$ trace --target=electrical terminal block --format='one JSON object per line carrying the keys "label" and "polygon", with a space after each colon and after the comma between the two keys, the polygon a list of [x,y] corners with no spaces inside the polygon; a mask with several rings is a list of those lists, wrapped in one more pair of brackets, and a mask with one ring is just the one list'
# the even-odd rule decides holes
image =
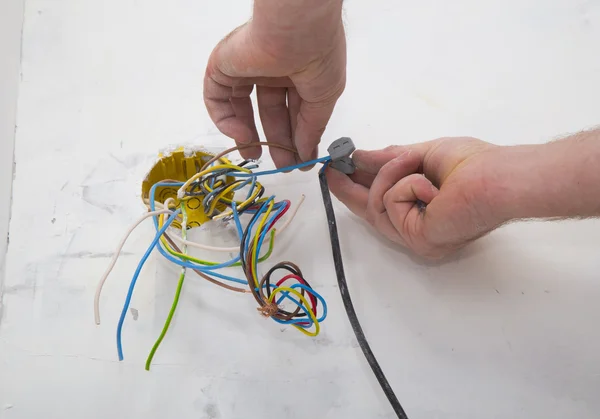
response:
{"label": "electrical terminal block", "polygon": [[356,148],[351,138],[347,137],[341,137],[333,142],[328,148],[327,150],[331,158],[330,166],[335,169],[345,174],[353,174],[356,168],[351,156]]}

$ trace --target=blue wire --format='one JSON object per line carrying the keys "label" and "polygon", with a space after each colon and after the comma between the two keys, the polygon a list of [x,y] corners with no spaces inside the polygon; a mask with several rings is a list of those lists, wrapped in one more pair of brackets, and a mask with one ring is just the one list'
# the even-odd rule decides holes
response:
{"label": "blue wire", "polygon": [[[280,208],[281,206],[285,204],[285,202],[281,201],[276,203],[275,202],[273,209],[276,210]],[[249,209],[245,211],[245,213],[250,214],[255,214],[258,210],[255,208],[249,208]],[[261,205],[266,201],[261,201],[260,203]]]}
{"label": "blue wire", "polygon": [[[255,260],[257,263],[258,256],[267,232],[271,229],[275,220],[281,213],[286,208],[286,204],[282,201],[282,202],[278,203],[279,207],[277,210],[265,224],[265,227],[260,237],[258,242]],[[273,200],[275,196],[271,196],[269,200]]]}
{"label": "blue wire", "polygon": [[[202,272],[204,272],[216,277],[229,281],[245,285],[248,285],[247,281],[232,277],[221,274],[217,272],[207,271],[206,267],[202,266],[202,269],[198,269],[198,265],[195,265],[175,258],[166,252],[163,247],[159,245],[157,248],[159,251],[166,259],[179,266],[188,268],[192,269],[196,269]],[[239,256],[235,259],[239,260]]]}
{"label": "blue wire", "polygon": [[[261,248],[267,232],[270,228],[274,221],[284,209],[286,205],[280,205],[278,209],[265,224],[265,227],[262,232],[258,242],[254,260],[255,266],[258,266],[258,260],[260,253]],[[272,195],[265,203],[261,209],[265,209],[261,213],[266,211],[266,205],[275,198]],[[251,240],[247,240],[245,244],[245,253],[249,252],[248,251],[249,245]],[[249,227],[251,229],[256,221],[261,217],[259,215]],[[250,237],[250,234],[247,236]]]}
{"label": "blue wire", "polygon": [[[258,266],[258,260],[261,249],[267,232],[272,226],[274,221],[281,213],[285,208],[283,205],[279,210],[274,213],[269,220],[265,223],[265,227],[261,233],[259,240],[257,244],[257,248],[255,253],[254,266]],[[270,198],[273,199],[274,197]]]}
{"label": "blue wire", "polygon": [[142,268],[151,253],[156,246],[159,240],[162,235],[180,212],[178,208],[168,219],[165,224],[157,233],[155,237],[141,259],[131,281],[130,285],[118,324],[117,329],[117,348],[119,360],[123,361],[123,354],[121,338],[122,328],[127,311],[129,307],[134,289],[138,278]]}
{"label": "blue wire", "polygon": [[255,176],[251,178],[252,182],[252,184],[248,193],[246,197],[246,200],[250,199],[251,196],[254,189],[256,185],[256,178]]}
{"label": "blue wire", "polygon": [[[210,181],[210,186],[212,190],[214,187],[215,178],[213,176]],[[214,161],[211,165],[211,167],[213,167],[217,164],[219,163],[218,159]]]}
{"label": "blue wire", "polygon": [[[205,196],[203,200],[203,206],[206,206],[208,201],[217,194],[221,192],[222,191],[217,190],[213,190]],[[236,191],[244,187],[253,180],[256,178],[252,178],[247,180],[236,186],[232,191]],[[250,193],[251,194],[253,190],[251,188]]]}
{"label": "blue wire", "polygon": [[[320,322],[324,321],[326,319],[328,310],[327,305],[323,297],[317,292],[314,289],[310,288],[304,284],[298,283],[289,286],[293,289],[300,288],[315,296],[321,303],[323,307],[323,312],[319,318],[317,318],[317,321]],[[278,306],[283,300],[286,296],[281,296],[277,301]],[[296,304],[300,305],[300,302],[298,302],[290,296],[287,296],[290,300],[291,298]],[[280,292],[283,294],[285,291]]]}
{"label": "blue wire", "polygon": [[[246,241],[244,244],[244,248],[246,254],[248,252],[249,242],[251,238],[252,229],[257,220],[261,217],[258,214],[250,223],[248,227],[247,226],[248,232],[248,233],[246,237]],[[271,201],[272,197],[269,198],[269,199],[265,201],[262,205],[257,211],[259,214],[263,213],[267,206],[270,201]]]}
{"label": "blue wire", "polygon": [[[274,318],[272,319],[280,324],[295,324],[301,327],[309,329],[314,324],[308,312],[307,308],[299,301],[289,295],[289,292],[285,291],[281,291],[282,297],[278,298],[277,304],[279,305],[283,299],[288,299],[295,303],[299,307],[303,310],[307,317],[298,319],[282,320]],[[314,295],[323,305],[323,314],[316,320],[320,323],[326,319],[327,315],[327,306],[325,301],[322,296],[312,289],[303,284],[296,283],[289,287],[293,289],[301,288]],[[271,288],[277,289],[276,284],[270,284]],[[297,323],[309,323],[305,325],[300,325]]]}
{"label": "blue wire", "polygon": [[326,169],[330,162],[330,158],[329,160],[325,161],[323,165],[319,171],[319,174],[322,174]]}
{"label": "blue wire", "polygon": [[[158,248],[159,252],[168,260],[180,266],[198,270],[204,272],[213,270],[206,268],[208,267],[192,264],[175,258],[169,254],[167,254],[163,247],[159,245]],[[160,183],[157,183],[152,186],[150,190],[150,207],[153,212],[155,209],[155,201],[154,199],[156,188],[160,186],[182,186],[184,182],[173,183],[164,182]],[[218,278],[229,281],[242,284],[247,285],[247,281],[217,273],[218,272],[207,272]],[[237,258],[216,266],[223,267],[229,266],[239,261],[239,255]],[[158,231],[158,222],[157,217],[153,217],[155,227]]]}
{"label": "blue wire", "polygon": [[226,262],[216,265],[201,265],[180,259],[172,255],[165,250],[162,245],[158,247],[160,253],[164,256],[170,261],[180,266],[212,274],[212,270],[225,268],[229,267],[239,261],[240,257],[238,256]]}
{"label": "blue wire", "polygon": [[261,176],[279,173],[287,171],[291,171],[297,169],[313,165],[320,163],[328,162],[331,158],[330,156],[326,156],[317,159],[295,165],[284,167],[279,169],[265,170],[267,171],[248,173],[234,173],[236,172],[230,173],[231,176],[240,177],[244,177]]}
{"label": "blue wire", "polygon": [[[236,177],[246,177],[250,179],[234,189],[238,190],[252,182],[248,196],[251,196],[256,184],[256,177],[288,171],[324,162],[320,172],[324,171],[331,158],[327,156],[311,161],[282,168],[253,173],[228,173],[228,175]],[[247,281],[220,274],[212,270],[230,266],[240,260],[240,255],[230,261],[210,267],[196,265],[175,258],[166,252],[160,244],[157,249],[166,259],[180,266],[199,270],[205,272],[211,270],[210,274],[218,278],[247,285]],[[311,327],[313,323],[307,310],[301,303],[289,295],[289,292],[283,292],[277,303],[278,305],[286,298],[298,305],[306,313],[306,318],[283,321],[275,318],[272,319],[281,324],[296,324],[301,327],[307,328]],[[274,221],[285,208],[285,202],[278,202],[273,206],[274,213],[266,223],[257,244],[255,264],[268,231],[272,228]],[[259,213],[248,227],[249,233],[244,244],[244,249],[247,253],[252,236],[251,232],[260,215],[265,212],[269,204],[276,197],[272,196],[257,209],[245,211],[246,213],[253,214]],[[294,284],[289,288],[301,288],[313,294],[323,305],[323,313],[317,321],[322,322],[327,317],[327,305],[322,296],[315,291],[302,284]],[[155,206],[154,199],[156,188],[160,186],[182,186],[184,182],[172,183],[163,182],[155,184],[150,189],[150,207],[154,212]],[[240,240],[244,234],[236,207],[232,206],[233,215]],[[158,231],[158,217],[153,217],[155,227]],[[166,223],[162,230],[164,232],[173,219],[169,218],[170,222]],[[118,348],[120,348],[120,331],[118,331]],[[160,238],[161,233],[153,244],[153,249]],[[127,313],[125,308],[122,317]],[[296,323],[307,323],[302,326]],[[120,354],[122,360],[122,350]]]}
{"label": "blue wire", "polygon": [[[185,184],[182,182],[173,183],[165,182],[161,182],[153,185],[150,189],[149,195],[150,207],[151,211],[155,211],[155,192],[157,187],[162,186],[182,186]],[[155,229],[158,230],[158,216],[154,216],[156,217],[152,217],[154,225],[155,225]]]}
{"label": "blue wire", "polygon": [[237,210],[236,205],[232,205],[231,209],[232,209],[233,216],[237,230],[240,242],[243,236],[243,231]]}

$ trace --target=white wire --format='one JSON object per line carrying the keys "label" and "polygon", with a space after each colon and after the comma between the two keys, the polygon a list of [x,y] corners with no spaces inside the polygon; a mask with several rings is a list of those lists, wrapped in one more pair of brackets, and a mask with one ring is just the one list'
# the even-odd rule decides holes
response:
{"label": "white wire", "polygon": [[[127,240],[133,231],[145,220],[151,217],[163,214],[170,214],[173,212],[169,209],[164,209],[169,207],[169,204],[174,203],[174,198],[168,198],[163,205],[157,202],[156,205],[162,205],[163,209],[149,212],[145,214],[132,224],[120,242],[109,265],[100,280],[97,286],[94,299],[94,315],[96,324],[100,325],[100,314],[99,303],[102,290],[105,283],[109,275],[113,269]],[[234,247],[216,247],[190,241],[177,235],[173,235],[172,238],[179,242],[184,246],[189,246],[205,250],[221,252],[234,252],[239,251],[239,245]],[[285,231],[295,217],[300,207],[305,199],[305,195],[302,195],[298,203],[291,213],[282,227],[274,233],[277,236]]]}
{"label": "white wire", "polygon": [[172,213],[172,211],[168,209],[163,209],[144,214],[144,215],[137,220],[128,230],[117,247],[117,248],[110,263],[100,280],[97,286],[94,299],[94,311],[95,321],[98,326],[100,323],[100,317],[99,302],[102,289],[110,273],[114,267],[120,255],[122,248],[132,232],[133,232],[138,225],[148,218],[162,214]]}
{"label": "white wire", "polygon": [[[240,249],[239,245],[232,247],[216,247],[190,241],[185,240],[178,236],[172,236],[175,240],[182,244],[201,249],[210,251],[223,252],[236,252]],[[283,226],[275,232],[275,237],[281,234],[289,225],[295,217],[300,207],[305,199],[305,195],[302,195],[298,203],[288,218]]]}

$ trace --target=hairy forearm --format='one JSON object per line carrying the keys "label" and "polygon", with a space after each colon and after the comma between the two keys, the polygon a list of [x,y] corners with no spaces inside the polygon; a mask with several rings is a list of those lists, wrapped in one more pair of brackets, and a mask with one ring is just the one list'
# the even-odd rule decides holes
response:
{"label": "hairy forearm", "polygon": [[499,147],[487,172],[491,207],[497,218],[503,222],[515,219],[540,218],[564,218],[600,216],[600,129],[592,131],[583,132],[561,140],[541,145],[527,145],[511,147]]}
{"label": "hairy forearm", "polygon": [[311,48],[322,49],[324,45],[332,44],[332,38],[340,31],[341,25],[342,0],[255,0],[253,11],[252,24],[254,35],[260,39],[262,44],[273,47],[273,53],[281,53],[277,49],[283,47],[288,54],[307,53]]}

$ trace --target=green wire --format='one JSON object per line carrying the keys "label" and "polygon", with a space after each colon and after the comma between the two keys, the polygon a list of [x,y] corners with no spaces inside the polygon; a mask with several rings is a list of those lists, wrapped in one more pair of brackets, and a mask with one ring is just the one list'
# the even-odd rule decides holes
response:
{"label": "green wire", "polygon": [[[258,263],[263,262],[268,259],[271,255],[273,250],[274,240],[276,229],[272,229],[270,234],[270,238],[268,251],[260,258],[259,257]],[[231,265],[234,267],[241,266],[241,262],[237,262]]]}
{"label": "green wire", "polygon": [[[145,368],[149,372],[152,360],[158,348],[162,342],[170,326],[172,319],[177,308],[185,278],[186,268],[183,266],[179,279],[172,305],[162,330],[151,350],[146,361]],[[185,241],[187,238],[187,232],[186,228],[187,220],[187,213],[184,202],[181,205],[181,210],[183,218],[182,227],[182,237]],[[184,254],[187,250],[187,246],[181,247]]]}
{"label": "green wire", "polygon": [[[145,369],[149,372],[152,360],[155,354],[162,342],[170,326],[172,319],[177,308],[181,293],[185,278],[186,268],[182,268],[181,274],[178,283],[172,305],[162,330],[159,336],[153,346],[146,360]],[[269,258],[273,250],[274,239],[275,235],[275,230],[272,230],[271,233],[269,247],[267,253],[258,260],[261,262]],[[198,263],[203,263],[209,265],[216,265],[217,263],[213,262],[199,261],[199,260],[185,254],[183,254],[179,257]],[[182,214],[185,220],[187,220],[187,213],[184,205],[182,205]],[[187,231],[182,228],[182,235],[186,236]],[[241,262],[231,265],[234,266],[240,266]],[[185,251],[185,247],[181,250]]]}
{"label": "green wire", "polygon": [[[162,342],[169,328],[178,305],[183,285],[185,280],[186,268],[182,268],[172,305],[162,330],[159,336],[153,346],[146,360],[145,369],[149,372],[152,361],[155,354]],[[217,265],[219,263],[200,260],[186,254],[185,253],[187,246],[182,246],[183,254],[174,255],[186,260],[209,266]],[[268,251],[258,261],[262,262],[266,260],[271,256],[273,249],[275,233],[275,228],[271,231]],[[182,236],[185,241],[187,238],[187,232],[185,228],[185,225],[187,221],[187,213],[184,203],[181,204],[183,220],[182,227]],[[241,266],[241,262],[237,262],[230,266]],[[170,248],[165,246],[167,250],[172,254],[175,253]]]}
{"label": "green wire", "polygon": [[150,370],[150,366],[153,358],[157,350],[165,336],[169,328],[178,304],[181,292],[185,278],[185,268],[183,268],[180,276],[175,295],[171,308],[162,330],[159,336],[151,350],[146,361],[145,368],[148,372]]}
{"label": "green wire", "polygon": [[[179,258],[185,260],[199,264],[207,266],[214,266],[220,264],[219,262],[216,262],[201,260],[186,254],[181,254],[174,251],[170,247],[162,245],[171,255]],[[267,252],[259,259],[259,263],[263,262],[268,259],[271,255],[273,250],[275,234],[276,230],[272,229],[270,235],[269,246]],[[231,267],[236,267],[241,266],[241,262],[237,262],[233,264],[232,263]]]}

